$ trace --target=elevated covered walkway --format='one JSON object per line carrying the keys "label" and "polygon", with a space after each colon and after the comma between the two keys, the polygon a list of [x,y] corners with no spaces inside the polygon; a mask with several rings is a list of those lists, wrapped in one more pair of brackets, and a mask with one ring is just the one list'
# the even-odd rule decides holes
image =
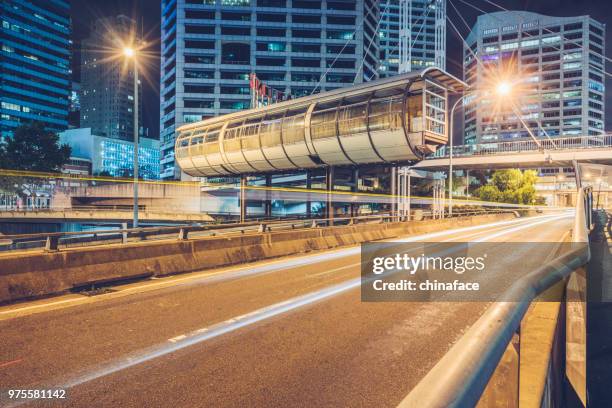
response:
{"label": "elevated covered walkway", "polygon": [[466,84],[436,67],[427,69],[283,102],[276,104],[221,116],[179,128],[175,151],[177,161],[184,172],[192,176],[224,176],[268,173],[336,166],[409,162],[421,158],[448,142],[447,105],[449,92],[461,92]]}

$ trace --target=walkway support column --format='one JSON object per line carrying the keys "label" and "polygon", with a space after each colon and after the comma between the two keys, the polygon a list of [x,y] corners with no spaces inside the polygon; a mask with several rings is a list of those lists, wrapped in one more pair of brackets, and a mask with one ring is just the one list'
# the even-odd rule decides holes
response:
{"label": "walkway support column", "polygon": [[[352,171],[351,184],[351,192],[356,193],[358,192],[359,173],[359,169],[355,167]],[[357,204],[353,201],[351,201],[350,206],[350,216],[355,218],[358,214],[357,215],[358,204]],[[355,196],[351,199],[353,200],[356,196]]]}
{"label": "walkway support column", "polygon": [[266,188],[265,197],[264,207],[265,217],[267,218],[272,218],[271,192],[272,180],[272,176],[270,175],[266,175],[265,178],[265,184]]}
{"label": "walkway support column", "polygon": [[307,170],[306,173],[306,189],[308,190],[307,194],[306,209],[306,215],[309,220],[312,216],[312,207],[310,198],[311,194],[310,191],[312,187],[312,174],[311,170]]}
{"label": "walkway support column", "polygon": [[328,225],[333,227],[334,210],[333,197],[333,193],[334,170],[333,166],[327,166],[326,169],[326,176],[325,180],[326,188],[326,212],[325,210],[326,217],[324,218],[328,219]]}
{"label": "walkway support column", "polygon": [[390,210],[390,214],[392,218],[396,215],[396,209],[397,193],[396,189],[397,185],[397,170],[396,166],[392,166],[391,169],[391,197]]}
{"label": "walkway support column", "polygon": [[411,221],[411,175],[412,171],[410,167],[407,170],[407,196],[406,198],[407,202],[406,219],[407,221]]}
{"label": "walkway support column", "polygon": [[242,223],[246,222],[247,212],[246,193],[247,179],[246,175],[241,175],[240,178],[239,202],[240,212],[240,222]]}

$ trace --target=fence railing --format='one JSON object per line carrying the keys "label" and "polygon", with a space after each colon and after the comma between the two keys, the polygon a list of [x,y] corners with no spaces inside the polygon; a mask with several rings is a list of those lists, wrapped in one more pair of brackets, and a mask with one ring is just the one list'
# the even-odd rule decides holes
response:
{"label": "fence railing", "polygon": [[[604,134],[606,135],[588,136],[563,137],[547,139],[538,139],[539,144],[531,139],[502,142],[496,142],[454,146],[453,149],[453,157],[470,156],[486,155],[510,153],[518,153],[528,151],[553,150],[562,149],[587,149],[612,147],[612,134]],[[434,153],[425,158],[430,159],[445,158],[449,157],[449,150],[448,146],[443,146]]]}
{"label": "fence railing", "polygon": [[504,298],[518,300],[493,303],[479,319],[427,374],[398,406],[400,407],[471,407],[477,405],[506,350],[520,327],[522,321],[535,298],[570,275],[589,261],[590,255],[588,240],[592,206],[591,189],[579,189],[572,238],[574,244],[569,251],[543,266],[527,274],[510,287]]}
{"label": "fence railing", "polygon": [[[25,206],[18,206],[14,205],[10,206],[0,206],[0,212],[6,211],[15,212],[67,212],[74,211],[72,212],[80,211],[93,212],[116,211],[122,211],[133,212],[133,205],[125,204],[127,205],[107,205],[85,206],[74,205],[67,207],[43,206],[39,207]],[[144,205],[139,205],[139,211],[144,212],[165,212],[160,209],[159,211],[154,208],[148,208]]]}
{"label": "fence railing", "polygon": [[[185,240],[198,235],[202,236],[224,234],[244,234],[248,232],[260,233],[286,229],[309,228],[338,225],[352,225],[362,223],[408,221],[407,217],[386,213],[373,215],[349,217],[315,218],[259,219],[243,223],[231,222],[220,224],[190,225],[155,227],[127,228],[70,232],[55,232],[28,234],[0,235],[0,252],[36,249],[43,248],[47,251],[58,251],[63,248],[73,248],[83,246],[133,243],[138,241],[178,239]],[[454,211],[453,217],[461,217],[485,214],[507,213],[518,211],[507,209],[477,209],[473,210]],[[431,212],[422,212],[423,220],[432,218]]]}

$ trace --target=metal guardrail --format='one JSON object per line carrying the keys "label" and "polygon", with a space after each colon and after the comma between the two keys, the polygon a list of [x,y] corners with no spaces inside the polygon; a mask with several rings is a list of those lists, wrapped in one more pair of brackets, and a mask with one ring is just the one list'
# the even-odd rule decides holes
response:
{"label": "metal guardrail", "polygon": [[575,221],[572,238],[576,245],[572,246],[572,250],[518,280],[507,292],[507,299],[518,299],[512,302],[495,302],[427,374],[398,406],[403,408],[414,407],[435,408],[450,407],[469,407],[476,406],[510,342],[517,331],[532,301],[539,295],[587,263],[591,257],[588,242],[588,230],[590,226],[592,197],[590,189],[580,189],[578,193]]}
{"label": "metal guardrail", "polygon": [[[133,212],[133,205],[112,205],[102,206],[96,205],[98,206],[81,206],[59,207],[4,207],[0,206],[0,212],[55,212],[78,211],[100,212],[109,211],[120,211]],[[151,209],[147,209],[145,205],[139,205],[139,211],[160,213],[165,211]]]}
{"label": "metal guardrail", "polygon": [[[546,139],[538,139],[539,145],[532,139],[502,142],[495,142],[466,145],[453,146],[453,157],[486,155],[510,153],[519,153],[529,151],[535,151],[565,149],[587,149],[612,147],[612,134],[606,134],[594,136],[585,136],[565,137]],[[449,150],[447,146],[444,146],[424,159],[428,159],[449,158]]]}
{"label": "metal guardrail", "polygon": [[[382,222],[407,221],[407,217],[403,217],[386,213],[382,214],[350,217],[286,219],[266,220],[261,219],[243,223],[234,223],[173,226],[112,229],[71,232],[55,232],[28,234],[0,235],[0,248],[4,252],[27,249],[34,249],[44,247],[46,251],[59,251],[61,245],[71,248],[82,246],[113,244],[123,244],[154,239],[172,239],[185,240],[198,233],[208,233],[216,235],[226,231],[230,234],[243,234],[247,232],[254,232],[261,233],[275,230],[305,228],[314,228],[322,226],[343,225],[351,225],[370,222]],[[488,209],[486,210],[467,210],[454,213],[454,217],[513,212],[517,210],[501,209]],[[432,217],[432,213],[424,212],[423,219],[428,219]]]}

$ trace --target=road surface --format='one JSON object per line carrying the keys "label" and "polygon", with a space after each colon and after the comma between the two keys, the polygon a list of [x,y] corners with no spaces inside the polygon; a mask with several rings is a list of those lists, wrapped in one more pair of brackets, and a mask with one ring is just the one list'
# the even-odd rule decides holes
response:
{"label": "road surface", "polygon": [[[112,293],[89,297],[75,294],[0,308],[0,405],[102,407],[198,407],[251,406],[255,407],[322,406],[395,407],[486,308],[488,302],[419,302],[365,303],[360,300],[359,275],[359,246],[118,286]],[[558,242],[572,226],[571,214],[564,213],[451,230],[407,238],[434,242],[459,241],[497,242],[503,254],[503,242]],[[65,388],[67,399],[55,401],[9,401],[7,389]],[[540,266],[543,260],[538,256],[524,256],[522,267],[529,268]]]}

